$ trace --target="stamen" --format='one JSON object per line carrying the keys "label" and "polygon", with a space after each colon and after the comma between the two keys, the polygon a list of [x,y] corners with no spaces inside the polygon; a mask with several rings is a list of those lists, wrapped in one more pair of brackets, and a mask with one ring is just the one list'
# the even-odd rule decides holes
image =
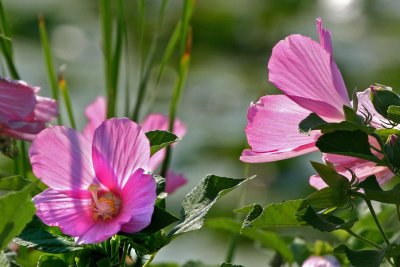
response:
{"label": "stamen", "polygon": [[97,220],[100,218],[104,220],[112,219],[119,214],[121,202],[119,198],[110,191],[106,192],[100,192],[100,186],[95,184],[91,184],[88,189],[91,193],[93,202],[92,204],[94,219]]}

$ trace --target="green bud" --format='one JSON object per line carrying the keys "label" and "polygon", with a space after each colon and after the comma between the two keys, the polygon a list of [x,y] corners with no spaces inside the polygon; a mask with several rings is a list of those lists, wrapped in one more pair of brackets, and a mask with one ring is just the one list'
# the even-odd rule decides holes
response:
{"label": "green bud", "polygon": [[384,152],[389,161],[394,168],[399,168],[400,166],[400,141],[398,136],[394,134],[391,134],[388,138],[384,146]]}
{"label": "green bud", "polygon": [[383,86],[379,85],[380,86],[371,86],[370,89],[371,89],[370,98],[373,105],[377,112],[383,116],[383,117],[387,118],[388,114],[387,110],[391,106],[400,106],[400,98],[397,94],[392,91],[390,87]]}

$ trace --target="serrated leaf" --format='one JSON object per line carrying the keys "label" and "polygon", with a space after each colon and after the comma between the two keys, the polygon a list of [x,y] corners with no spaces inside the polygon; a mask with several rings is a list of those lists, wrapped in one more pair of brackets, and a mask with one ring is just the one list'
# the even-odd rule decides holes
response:
{"label": "serrated leaf", "polygon": [[160,150],[180,140],[176,135],[172,133],[167,131],[156,130],[154,131],[150,131],[146,133],[146,135],[150,142],[151,151],[151,155],[153,155]]}
{"label": "serrated leaf", "polygon": [[342,188],[334,188],[328,187],[319,190],[313,193],[309,196],[306,199],[308,203],[312,206],[316,208],[324,209],[325,208],[332,208],[341,207],[347,205],[349,202],[350,195],[349,195],[347,190]]}
{"label": "serrated leaf", "polygon": [[218,199],[250,179],[250,178],[236,179],[216,176],[214,175],[209,175],[201,181],[191,192],[186,195],[182,203],[181,218],[179,222],[170,233],[170,235],[175,235],[199,229],[202,227],[205,217],[208,212]]}
{"label": "serrated leaf", "polygon": [[311,113],[304,119],[300,122],[299,127],[300,132],[307,133],[312,130],[317,126],[322,124],[326,124],[327,122],[320,117],[315,113]]}
{"label": "serrated leaf", "polygon": [[141,233],[154,233],[166,227],[175,222],[179,221],[179,218],[171,214],[167,211],[166,210],[159,207],[155,206],[150,225],[140,232]]}
{"label": "serrated leaf", "polygon": [[30,181],[20,176],[12,176],[10,177],[0,178],[0,191],[17,191],[23,189],[23,188],[31,183]]}
{"label": "serrated leaf", "polygon": [[354,218],[346,222],[340,218],[329,214],[317,214],[311,206],[309,206],[296,214],[308,224],[313,227],[321,231],[325,232],[329,232],[341,229],[350,229],[357,220],[357,218]]}
{"label": "serrated leaf", "polygon": [[15,262],[15,258],[16,254],[14,252],[11,256],[11,253],[7,252],[6,254],[4,251],[0,251],[0,266],[3,267],[21,267],[20,265]]}
{"label": "serrated leaf", "polygon": [[82,247],[78,245],[71,239],[66,238],[61,236],[57,236],[45,230],[45,226],[40,221],[38,218],[36,218],[29,223],[18,237],[14,238],[14,242],[22,246],[30,248],[34,248],[40,251],[51,253],[65,253],[82,249]]}
{"label": "serrated leaf", "polygon": [[341,245],[334,249],[334,253],[341,254],[346,254],[346,256],[350,262],[354,267],[375,267],[380,266],[385,254],[385,252],[384,251],[376,250],[352,250],[348,248],[348,247],[344,245]]}
{"label": "serrated leaf", "polygon": [[220,230],[224,230],[229,232],[233,234],[241,234],[242,236],[258,242],[264,247],[271,249],[278,252],[287,262],[292,263],[294,260],[293,254],[285,241],[277,234],[271,231],[265,231],[253,228],[241,228],[241,223],[231,218],[213,218],[206,221],[206,226],[209,227]]}
{"label": "serrated leaf", "polygon": [[350,187],[350,183],[348,179],[344,176],[337,173],[335,169],[329,166],[316,162],[311,161],[311,163],[313,167],[317,172],[323,181],[330,187],[337,189],[346,189]]}
{"label": "serrated leaf", "polygon": [[38,264],[37,262],[37,267],[56,267],[54,266],[61,267],[68,267],[69,265],[62,260],[62,259],[56,256],[50,255],[42,255],[39,259]]}
{"label": "serrated leaf", "polygon": [[35,209],[34,205],[31,200],[31,193],[35,187],[35,184],[31,184],[26,186],[21,190],[8,193],[0,197],[0,209],[2,214],[0,218],[0,249],[6,247],[9,242],[24,229],[25,225],[30,221],[35,213]]}
{"label": "serrated leaf", "polygon": [[316,145],[321,152],[349,156],[356,157],[368,160],[374,162],[381,162],[378,158],[371,153],[368,139],[368,135],[364,132],[360,130],[354,131],[337,131],[329,133],[324,134],[317,140]]}
{"label": "serrated leaf", "polygon": [[253,207],[253,209],[249,211],[244,221],[243,222],[242,227],[248,227],[251,223],[253,221],[259,217],[263,212],[263,208],[258,204],[254,204]]}
{"label": "serrated leaf", "polygon": [[304,201],[303,198],[299,200],[292,200],[276,204],[271,204],[264,207],[262,214],[253,221],[249,222],[251,227],[262,228],[266,228],[278,226],[297,226],[304,225],[305,223],[297,219],[296,214],[302,206]]}

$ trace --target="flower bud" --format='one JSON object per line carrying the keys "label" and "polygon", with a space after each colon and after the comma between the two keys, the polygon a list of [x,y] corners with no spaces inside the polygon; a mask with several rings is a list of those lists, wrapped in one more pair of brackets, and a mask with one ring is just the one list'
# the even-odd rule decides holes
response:
{"label": "flower bud", "polygon": [[339,262],[335,257],[330,255],[325,255],[327,256],[310,256],[302,265],[302,267],[339,267],[341,266]]}
{"label": "flower bud", "polygon": [[371,89],[370,98],[373,105],[377,112],[384,117],[387,118],[388,113],[387,111],[389,107],[393,105],[396,106],[400,106],[400,98],[397,94],[392,91],[390,87],[383,86],[379,85],[381,86],[371,86],[370,89]]}
{"label": "flower bud", "polygon": [[384,152],[389,161],[393,167],[398,168],[400,168],[400,141],[398,136],[394,134],[390,134],[384,146]]}

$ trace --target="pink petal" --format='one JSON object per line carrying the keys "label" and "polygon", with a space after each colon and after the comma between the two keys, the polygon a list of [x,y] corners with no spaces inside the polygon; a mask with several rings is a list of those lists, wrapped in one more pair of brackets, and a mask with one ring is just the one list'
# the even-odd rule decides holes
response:
{"label": "pink petal", "polygon": [[167,194],[171,194],[173,193],[178,189],[183,186],[188,182],[184,175],[182,174],[175,173],[172,171],[168,171],[167,174],[166,179],[166,183],[165,192],[169,193]]}
{"label": "pink petal", "polygon": [[0,117],[2,117],[2,123],[5,121],[22,119],[28,116],[33,112],[36,103],[35,94],[35,88],[30,86],[24,82],[20,81],[16,81],[8,80],[0,78]]}
{"label": "pink petal", "polygon": [[382,124],[388,124],[388,120],[386,119],[377,112],[374,107],[370,99],[370,95],[371,91],[370,89],[366,89],[365,91],[357,93],[358,103],[358,111],[357,113],[365,118],[368,113],[372,116],[372,121],[371,119],[370,125],[376,128],[382,128]]}
{"label": "pink petal", "polygon": [[100,96],[98,97],[97,97],[95,101],[88,105],[85,110],[85,116],[87,117],[88,121],[87,125],[86,126],[83,131],[84,135],[91,140],[93,138],[95,130],[107,117],[106,115],[107,113],[106,99],[104,97]]}
{"label": "pink petal", "polygon": [[318,150],[315,146],[315,140],[319,137],[320,133],[316,131],[312,131],[310,135],[300,134],[299,129],[299,123],[311,112],[301,107],[284,95],[270,95],[262,97],[257,103],[251,105],[248,111],[248,122],[245,130],[251,150],[244,150],[240,159],[245,162],[255,163],[258,162],[268,162],[293,157]]}
{"label": "pink petal", "polygon": [[[383,184],[390,180],[394,175],[387,167],[381,166],[377,166],[376,163],[370,162],[365,160],[352,157],[338,155],[328,154],[324,154],[323,161],[328,161],[334,164],[337,172],[351,180],[352,176],[348,169],[352,170],[361,182],[371,175],[376,175],[377,180],[379,184]],[[318,189],[323,188],[327,186],[321,178],[317,175],[312,175],[310,178],[310,185]]]}
{"label": "pink petal", "polygon": [[[130,176],[139,168],[147,169],[150,156],[150,148],[149,141],[139,125],[132,121],[126,118],[115,119],[115,118],[104,121],[95,131],[93,139],[93,152],[92,152],[95,171],[98,173],[102,171],[98,168],[103,165],[98,162],[100,154],[112,167],[118,180],[118,188],[123,188]],[[99,179],[104,179],[104,177],[99,177]]]}
{"label": "pink petal", "polygon": [[119,232],[121,228],[121,226],[118,221],[114,220],[113,219],[104,221],[99,219],[100,220],[97,220],[95,224],[93,224],[91,228],[81,235],[77,236],[76,241],[76,243],[81,244],[89,244],[98,243],[106,240]]}
{"label": "pink petal", "polygon": [[126,215],[130,216],[130,221],[122,225],[121,231],[129,233],[139,232],[150,224],[154,208],[155,201],[157,197],[156,192],[156,182],[152,176],[144,173],[142,169],[138,169],[134,174],[130,176],[122,191],[122,198],[123,204],[121,212],[121,216]]}
{"label": "pink petal", "polygon": [[[297,35],[292,35],[281,41],[274,48],[268,65],[269,73],[269,81],[282,91],[300,106],[328,119],[334,120],[343,119],[343,105],[351,106],[344,83],[339,70],[332,57],[331,52],[328,52],[329,48],[327,43],[322,46],[308,37]],[[328,42],[327,34],[321,26],[323,42]]]}
{"label": "pink petal", "polygon": [[[169,127],[169,117],[165,115],[161,114],[151,114],[146,117],[141,125],[144,132],[158,130],[162,130],[167,131]],[[153,155],[150,159],[149,170],[155,171],[164,159],[165,157],[166,149],[162,149]],[[187,129],[185,124],[178,119],[176,119],[174,123],[174,134],[182,138],[185,134]]]}
{"label": "pink petal", "polygon": [[51,188],[58,191],[72,191],[87,190],[90,185],[97,181],[94,174],[91,156],[91,146],[88,140],[81,134],[71,129],[61,126],[54,126],[46,129],[39,133],[31,145],[29,152],[30,160],[32,167],[33,173],[47,185]]}
{"label": "pink petal", "polygon": [[332,46],[331,35],[330,31],[324,28],[323,27],[323,21],[321,18],[317,18],[317,31],[319,36],[320,44],[331,56],[333,54],[333,50]]}
{"label": "pink petal", "polygon": [[34,197],[33,200],[37,209],[36,214],[45,224],[52,226],[58,226],[64,234],[70,235],[75,237],[82,235],[95,224],[92,213],[92,201],[90,198],[80,199],[72,198],[51,189],[47,189]]}
{"label": "pink petal", "polygon": [[34,110],[34,120],[40,122],[49,122],[58,116],[58,108],[57,103],[54,99],[37,96],[36,97],[37,103]]}

